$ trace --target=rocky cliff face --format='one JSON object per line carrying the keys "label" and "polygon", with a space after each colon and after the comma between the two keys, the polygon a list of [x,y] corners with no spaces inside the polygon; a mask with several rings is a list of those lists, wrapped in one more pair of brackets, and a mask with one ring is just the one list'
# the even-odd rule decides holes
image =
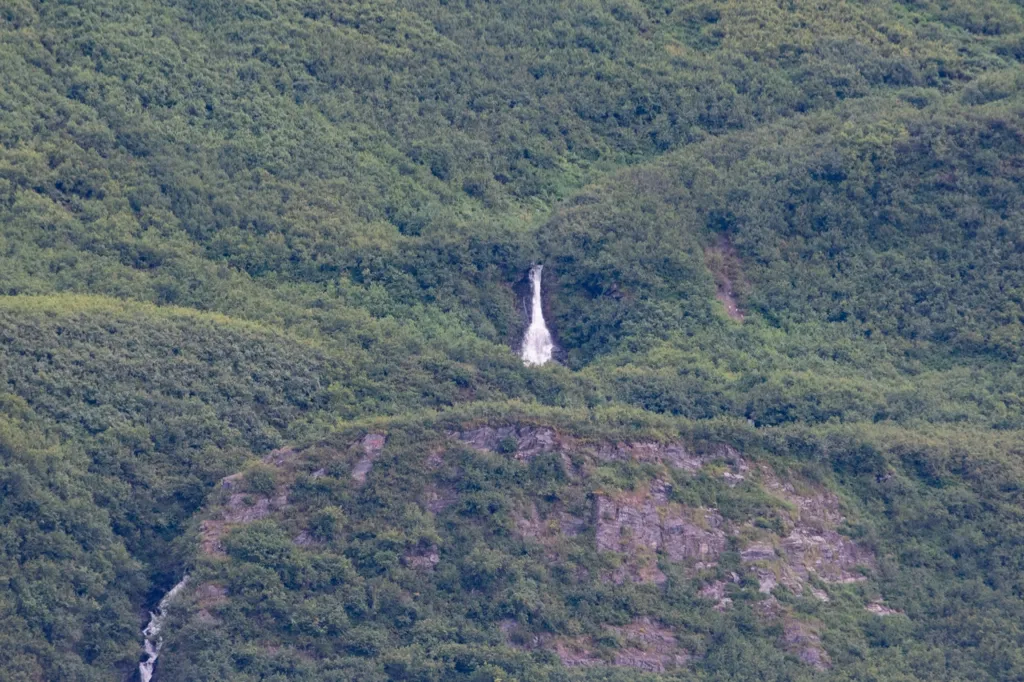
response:
{"label": "rocky cliff face", "polygon": [[[683,442],[595,442],[574,438],[546,426],[485,426],[449,432],[444,440],[425,445],[414,502],[428,515],[453,514],[461,500],[458,459],[476,452],[528,465],[541,456],[558,468],[558,481],[540,490],[507,491],[516,500],[511,528],[528,551],[556,566],[568,555],[590,554],[598,557],[593,569],[579,568],[577,577],[613,586],[646,585],[661,589],[670,579],[692,581],[695,598],[714,611],[726,613],[735,608],[734,598],[752,583],[761,596],[755,611],[764,622],[780,625],[779,646],[813,668],[826,669],[832,664],[820,638],[820,624],[791,607],[794,597],[829,602],[831,590],[867,579],[877,562],[871,550],[842,533],[846,520],[840,498],[825,485],[749,460],[727,444],[705,444],[699,451]],[[289,449],[274,452],[263,461],[280,473],[275,491],[256,495],[241,490],[238,475],[223,479],[222,501],[202,524],[201,550],[210,558],[223,557],[223,535],[253,521],[287,513],[291,488],[301,479],[305,486],[326,476],[355,491],[371,485],[388,445],[387,433],[368,433],[345,448],[318,451],[315,457]],[[573,635],[542,632],[511,620],[495,624],[508,646],[529,651],[549,650],[568,666],[614,665],[658,672],[685,665],[694,656],[671,626],[642,616],[629,623],[606,623],[600,633]],[[424,575],[441,571],[450,559],[443,536],[408,547],[399,558],[403,566]],[[216,610],[232,597],[224,588],[206,586],[196,593],[198,617],[209,623],[217,622]],[[754,501],[722,508],[694,498],[703,489],[722,499]],[[294,543],[315,552],[317,542],[306,528],[296,535]],[[864,607],[878,616],[896,613],[876,599]],[[597,639],[617,642],[613,655],[594,644]]]}
{"label": "rocky cliff face", "polygon": [[[584,480],[588,463],[626,461],[657,465],[696,476],[701,473],[719,476],[726,486],[753,485],[778,503],[781,511],[772,530],[761,527],[755,519],[725,519],[716,508],[684,505],[674,500],[672,484],[659,476],[629,491],[592,491],[593,509],[590,520],[566,520],[564,512],[551,519],[537,518],[535,506],[530,521],[519,526],[524,535],[540,539],[539,527],[583,543],[591,540],[599,551],[617,555],[620,565],[601,576],[607,581],[663,584],[668,579],[660,565],[681,564],[695,578],[717,565],[719,557],[730,547],[739,552],[743,573],[758,582],[760,592],[769,596],[759,612],[765,620],[780,622],[784,631],[779,644],[809,666],[822,670],[832,666],[814,622],[801,620],[771,595],[782,586],[795,595],[808,594],[821,601],[829,601],[828,586],[863,581],[876,564],[874,553],[838,532],[845,520],[838,497],[824,486],[794,477],[784,478],[767,465],[752,466],[735,449],[723,444],[697,455],[683,443],[580,443],[560,436],[549,429],[486,428],[455,434],[459,440],[482,450],[497,451],[503,448],[513,457],[528,459],[546,451],[583,459]],[[560,640],[549,644],[567,665],[593,665],[585,642]],[[716,610],[730,609],[729,585],[740,582],[741,576],[733,572],[731,581],[709,580],[700,589],[700,595],[714,601]],[[654,656],[617,656],[613,664],[662,671],[668,658]],[[872,603],[865,608],[879,615],[887,607]]]}
{"label": "rocky cliff face", "polygon": [[[860,581],[876,562],[871,552],[837,531],[846,522],[838,497],[824,486],[795,478],[783,479],[767,465],[751,466],[737,451],[724,443],[698,455],[682,443],[585,443],[563,436],[548,428],[517,427],[483,428],[450,434],[459,441],[482,451],[501,452],[524,461],[545,453],[558,453],[573,469],[584,484],[593,465],[605,462],[634,462],[657,465],[694,475],[702,473],[718,476],[729,488],[744,483],[760,489],[779,505],[781,526],[770,531],[757,526],[754,519],[725,520],[716,508],[686,506],[673,499],[673,483],[657,477],[629,491],[592,490],[593,510],[589,523],[597,549],[622,555],[629,563],[657,557],[689,565],[695,570],[712,567],[731,540],[741,554],[743,563],[759,574],[800,594],[812,579],[834,584]],[[582,519],[567,520],[561,511],[558,518],[523,520],[523,529],[539,526],[569,529],[568,536],[579,536]],[[633,579],[658,581],[664,578],[655,570],[644,575],[634,574]],[[525,530],[526,535],[541,536],[536,530]]]}
{"label": "rocky cliff face", "polygon": [[641,581],[664,582],[665,576],[656,566],[659,557],[671,562],[687,562],[696,570],[713,566],[727,544],[721,515],[714,509],[684,507],[667,499],[668,484],[656,479],[645,492],[615,496],[602,494],[595,496],[593,521],[596,545],[599,550],[620,554],[624,559],[623,569],[610,576],[617,582],[627,579]]}

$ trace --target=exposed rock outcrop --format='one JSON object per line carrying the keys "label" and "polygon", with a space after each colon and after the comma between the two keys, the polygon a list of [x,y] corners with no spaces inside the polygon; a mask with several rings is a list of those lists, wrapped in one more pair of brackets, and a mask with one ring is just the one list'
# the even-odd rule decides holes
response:
{"label": "exposed rock outcrop", "polygon": [[692,658],[686,650],[681,649],[675,633],[669,628],[646,617],[642,617],[623,627],[609,626],[608,630],[617,635],[627,646],[615,653],[615,665],[634,668],[650,672],[663,672],[667,669],[684,665]]}
{"label": "exposed rock outcrop", "polygon": [[865,610],[877,616],[885,616],[902,615],[901,612],[885,605],[877,601],[869,603],[865,606]]}
{"label": "exposed rock outcrop", "polygon": [[[222,539],[227,530],[232,526],[250,523],[270,516],[274,511],[284,508],[287,504],[287,494],[283,493],[269,497],[238,492],[231,494],[221,508],[219,518],[206,519],[200,525],[200,546],[204,553],[211,555],[223,555],[224,551]],[[233,483],[228,489],[236,489]]]}
{"label": "exposed rock outcrop", "polygon": [[745,479],[749,466],[736,449],[726,444],[719,444],[697,453],[684,443],[678,442],[636,441],[602,442],[584,441],[559,433],[550,427],[521,426],[484,426],[464,431],[451,431],[448,436],[481,451],[509,454],[516,459],[527,460],[545,452],[573,453],[601,462],[627,461],[662,464],[677,469],[695,473],[711,462],[724,462],[728,467],[721,475],[731,486]]}
{"label": "exposed rock outcrop", "polygon": [[381,434],[371,433],[364,436],[360,443],[363,454],[354,466],[351,474],[352,478],[360,484],[365,483],[367,476],[371,470],[375,461],[379,458],[383,450],[386,440],[386,436]]}
{"label": "exposed rock outcrop", "polygon": [[563,445],[554,429],[544,427],[514,426],[495,427],[484,426],[468,431],[454,433],[450,434],[460,441],[476,449],[489,452],[498,452],[511,455],[520,460],[528,460],[546,452],[563,451]]}
{"label": "exposed rock outcrop", "polygon": [[801,580],[806,581],[812,573],[826,583],[847,583],[863,581],[866,577],[857,569],[874,565],[874,558],[872,554],[855,543],[834,530],[814,531],[805,527],[796,527],[782,542],[782,548],[788,563]]}
{"label": "exposed rock outcrop", "polygon": [[780,648],[799,659],[803,663],[821,671],[829,670],[833,664],[821,641],[820,635],[821,625],[816,621],[796,618],[791,608],[781,603],[770,595],[767,599],[757,604],[756,610],[764,620],[778,622],[782,627],[782,634],[779,641]]}
{"label": "exposed rock outcrop", "polygon": [[554,641],[552,648],[564,666],[570,667],[593,666],[603,662],[594,652],[593,642],[586,638],[559,638]]}
{"label": "exposed rock outcrop", "polygon": [[593,455],[600,461],[633,461],[649,463],[662,463],[675,468],[693,472],[699,471],[705,463],[705,459],[694,454],[684,445],[680,443],[634,442],[621,442],[610,444],[602,444],[593,448]]}
{"label": "exposed rock outcrop", "polygon": [[[785,502],[793,511],[788,514],[790,529],[784,537],[750,542],[741,550],[743,563],[756,564],[763,586],[766,581],[784,585],[800,595],[808,581],[814,577],[826,583],[836,584],[858,582],[865,579],[863,572],[876,566],[872,552],[839,533],[838,529],[845,521],[839,500],[834,493],[822,487],[783,481],[767,465],[758,467],[761,484],[765,490]],[[774,578],[769,578],[763,573],[766,568],[774,572]]]}
{"label": "exposed rock outcrop", "polygon": [[295,544],[301,547],[313,547],[319,545],[319,541],[312,536],[308,531],[302,530],[293,540]]}
{"label": "exposed rock outcrop", "polygon": [[814,625],[785,616],[783,623],[783,642],[787,651],[797,656],[800,661],[818,670],[824,671],[830,669],[832,665],[831,659],[823,647],[818,633]]}
{"label": "exposed rock outcrop", "polygon": [[566,667],[583,667],[603,664],[631,668],[648,672],[661,672],[686,665],[692,657],[680,644],[674,631],[663,624],[646,617],[641,617],[624,626],[605,626],[604,631],[622,642],[623,646],[613,652],[606,652],[602,655],[593,638],[584,636],[574,637],[528,634],[523,631],[515,621],[504,621],[500,626],[510,646],[523,649],[548,649],[554,652]]}
{"label": "exposed rock outcrop", "polygon": [[560,506],[548,514],[546,518],[541,518],[536,504],[531,504],[528,508],[515,517],[516,527],[522,536],[545,543],[558,540],[560,538],[573,538],[579,535],[588,525],[586,520],[578,517],[566,511]]}
{"label": "exposed rock outcrop", "polygon": [[830,598],[826,591],[817,588],[811,587],[809,590],[812,596],[820,601],[825,602],[829,602]]}
{"label": "exposed rock outcrop", "polygon": [[772,560],[776,558],[776,553],[774,547],[766,542],[755,542],[750,544],[741,551],[741,559],[745,562]]}
{"label": "exposed rock outcrop", "polygon": [[[222,538],[232,527],[263,519],[288,506],[287,490],[268,496],[243,491],[244,473],[235,473],[220,480],[220,489],[228,495],[219,508],[218,513],[200,523],[200,548],[206,555],[223,556],[224,552]],[[370,433],[351,446],[361,450],[361,457],[353,468],[352,477],[359,484],[364,482],[374,462],[381,454],[386,440],[385,435]],[[273,451],[261,459],[264,464],[275,467],[279,472],[288,472],[293,479],[295,466],[304,451],[289,447],[285,447]],[[317,543],[307,532],[301,532],[294,540],[298,546],[308,547]],[[310,478],[315,480],[326,475],[326,469],[320,468],[310,474]]]}
{"label": "exposed rock outcrop", "polygon": [[223,520],[230,524],[239,524],[248,523],[265,518],[271,514],[274,510],[283,508],[287,503],[287,494],[282,493],[273,497],[258,497],[243,493],[237,493],[230,496],[223,508]]}
{"label": "exposed rock outcrop", "polygon": [[713,566],[727,543],[722,518],[715,510],[699,508],[693,509],[669,502],[662,482],[655,481],[647,493],[611,496],[598,494],[595,498],[594,516],[596,545],[599,550],[618,553],[623,556],[626,575],[638,582],[663,582],[665,575],[656,567],[656,556],[660,554],[671,562],[690,562],[696,569]]}
{"label": "exposed rock outcrop", "polygon": [[273,451],[264,457],[263,461],[268,464],[278,467],[282,467],[294,460],[299,451],[292,447],[288,446]]}
{"label": "exposed rock outcrop", "polygon": [[406,553],[402,558],[403,564],[410,568],[417,570],[432,570],[440,561],[440,554],[437,545],[429,545],[415,548]]}
{"label": "exposed rock outcrop", "polygon": [[701,597],[715,602],[714,610],[723,611],[729,608],[732,604],[732,599],[726,595],[727,583],[723,581],[717,580],[702,587],[699,593]]}

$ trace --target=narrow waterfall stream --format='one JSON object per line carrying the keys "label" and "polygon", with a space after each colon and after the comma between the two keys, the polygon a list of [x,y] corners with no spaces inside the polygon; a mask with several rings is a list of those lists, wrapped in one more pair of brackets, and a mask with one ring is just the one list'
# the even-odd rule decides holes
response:
{"label": "narrow waterfall stream", "polygon": [[184,587],[189,579],[187,575],[162,598],[154,612],[150,612],[150,621],[143,631],[144,639],[144,651],[146,658],[139,663],[139,671],[141,682],[150,682],[152,677],[162,643],[160,633],[166,614],[167,607]]}
{"label": "narrow waterfall stream", "polygon": [[532,291],[532,305],[530,323],[524,338],[521,356],[525,365],[542,365],[551,360],[554,346],[552,337],[546,325],[543,314],[541,285],[543,265],[534,265],[530,272],[530,276]]}

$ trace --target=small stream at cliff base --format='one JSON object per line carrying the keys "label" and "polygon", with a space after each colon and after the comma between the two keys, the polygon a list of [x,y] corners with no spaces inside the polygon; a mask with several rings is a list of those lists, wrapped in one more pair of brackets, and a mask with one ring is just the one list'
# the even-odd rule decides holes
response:
{"label": "small stream at cliff base", "polygon": [[142,682],[150,682],[152,678],[163,640],[160,634],[166,615],[167,608],[185,586],[189,576],[185,576],[182,580],[171,589],[160,601],[155,611],[151,612],[149,623],[143,631],[144,639],[144,650],[145,658],[139,662],[139,675]]}

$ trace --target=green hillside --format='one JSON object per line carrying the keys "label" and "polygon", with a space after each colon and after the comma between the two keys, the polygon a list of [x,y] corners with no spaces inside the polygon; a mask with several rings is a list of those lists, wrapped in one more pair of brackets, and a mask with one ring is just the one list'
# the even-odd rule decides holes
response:
{"label": "green hillside", "polygon": [[[170,615],[154,681],[183,680],[1010,680],[1024,677],[1020,529],[1024,442],[1024,6],[1014,0],[558,1],[96,0],[8,0],[0,17],[0,680],[135,680],[147,613],[187,573],[190,580]],[[528,270],[544,263],[544,310],[557,344],[556,363],[525,368],[517,351],[527,320]]]}
{"label": "green hillside", "polygon": [[[896,428],[860,427],[762,432],[726,422],[618,421],[608,416],[597,425],[556,410],[512,415],[481,428],[458,418],[374,425],[388,440],[377,454],[365,430],[347,430],[303,452],[281,451],[223,482],[200,529],[190,597],[178,603],[163,663],[166,679],[413,680],[458,679],[606,680],[667,679],[818,679],[830,672],[835,679],[1009,679],[1021,670],[1019,517],[1022,443],[979,432],[938,431],[928,438]],[[355,473],[368,456],[373,466],[363,481]],[[603,432],[630,439],[610,444]],[[742,447],[742,452],[720,445],[724,438]],[[781,584],[766,598],[768,579]]]}

